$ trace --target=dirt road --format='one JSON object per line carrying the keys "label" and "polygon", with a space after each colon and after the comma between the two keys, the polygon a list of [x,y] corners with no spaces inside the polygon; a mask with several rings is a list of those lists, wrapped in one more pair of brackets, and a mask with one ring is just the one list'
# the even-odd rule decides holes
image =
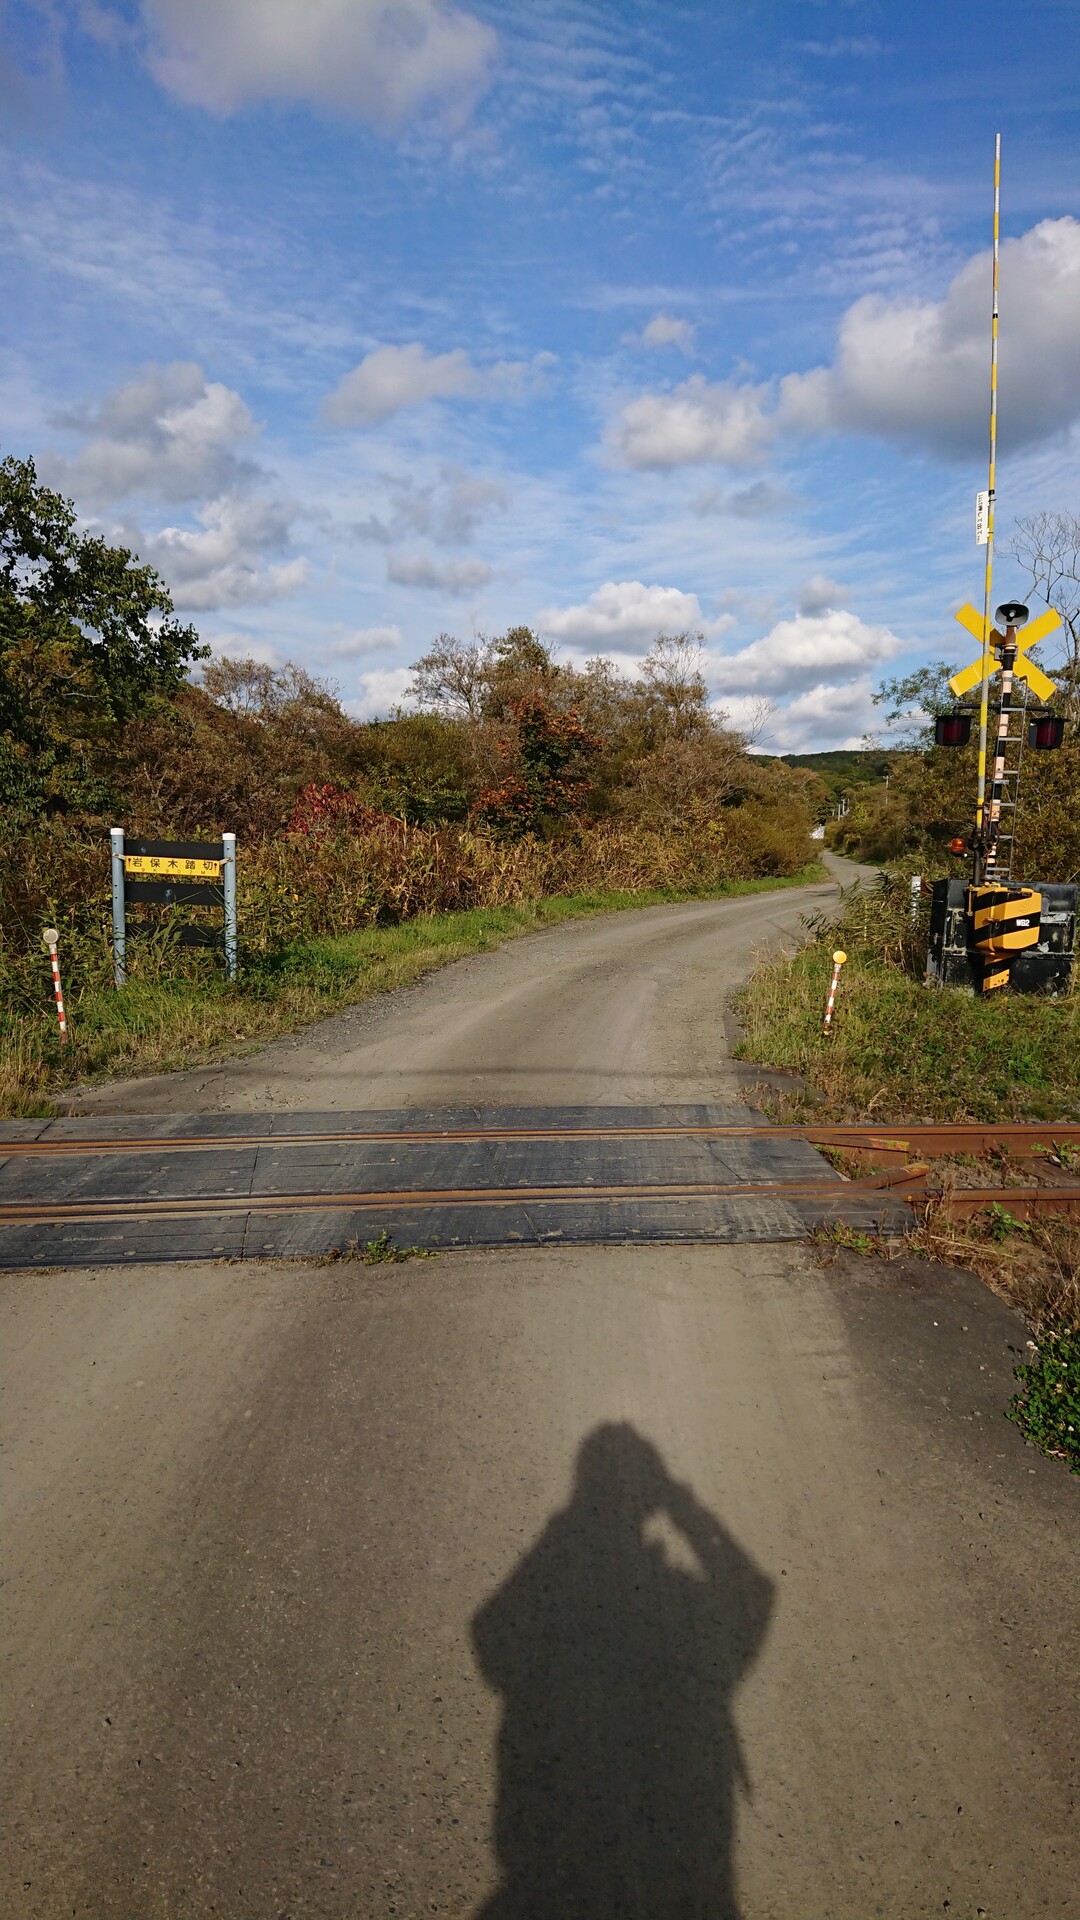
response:
{"label": "dirt road", "polygon": [[740,1247],[459,1254],[388,1269],[212,1267],[6,1277],[2,1293],[8,1385],[4,1915],[10,1920],[105,1916],[126,1920],[353,1920],[390,1914],[633,1920],[837,1920],[1075,1916],[1077,1486],[1002,1419],[1017,1323],[973,1281],[942,1273],[899,1287],[889,1269],[816,1270],[800,1249]]}
{"label": "dirt road", "polygon": [[[375,1920],[436,1914],[467,1920],[1076,1920],[1079,1486],[1004,1420],[1023,1324],[962,1273],[860,1260],[822,1268],[806,1246],[659,1244],[457,1252],[389,1267],[248,1262],[5,1273],[0,1279],[5,1422],[3,1855],[0,1914],[11,1920]],[[590,1101],[721,1099],[734,1082],[721,1024],[723,995],[763,938],[790,938],[800,914],[834,897],[826,888],[593,921],[513,944],[239,1063],[95,1095],[114,1113]]]}
{"label": "dirt road", "polygon": [[[753,896],[604,915],[519,939],[426,977],[415,988],[372,1000],[240,1059],[185,1073],[149,1077],[88,1091],[72,1103],[76,1112],[157,1113],[301,1107],[319,1111],[482,1104],[507,1106],[676,1103],[725,1098],[745,1082],[728,1057],[724,1006],[762,948],[798,937],[801,916],[826,910],[838,900],[835,882]],[[849,886],[873,871],[825,856],[836,879]]]}

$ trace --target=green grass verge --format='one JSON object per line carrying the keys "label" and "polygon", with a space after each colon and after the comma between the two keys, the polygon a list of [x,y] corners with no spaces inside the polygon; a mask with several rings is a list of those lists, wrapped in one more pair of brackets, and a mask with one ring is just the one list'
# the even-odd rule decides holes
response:
{"label": "green grass verge", "polygon": [[241,978],[231,986],[208,964],[201,978],[133,978],[121,993],[105,987],[84,992],[68,1005],[72,1039],[64,1057],[49,1013],[0,1036],[0,1114],[47,1116],[75,1083],[88,1079],[173,1071],[239,1052],[373,995],[408,985],[433,969],[571,919],[661,904],[740,896],[816,883],[828,877],[817,863],[790,877],[727,882],[708,890],[607,891],[547,898],[509,906],[418,917],[404,923],[303,942],[242,969]]}
{"label": "green grass verge", "polygon": [[813,1109],[817,1118],[944,1121],[1080,1119],[1080,998],[1057,1001],[1006,993],[984,1001],[954,989],[932,989],[871,955],[851,951],[840,981],[832,1034],[824,1036],[822,1023],[831,971],[831,936],[757,968],[738,1004],[744,1031],[738,1057],[799,1074],[822,1099]]}

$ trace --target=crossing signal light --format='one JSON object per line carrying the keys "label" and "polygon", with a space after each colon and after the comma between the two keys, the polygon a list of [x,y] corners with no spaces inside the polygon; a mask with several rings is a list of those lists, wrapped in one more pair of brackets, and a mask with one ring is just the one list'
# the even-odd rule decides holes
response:
{"label": "crossing signal light", "polygon": [[968,744],[971,732],[971,715],[963,710],[957,710],[951,713],[938,716],[935,722],[935,739],[937,746],[962,747]]}
{"label": "crossing signal light", "polygon": [[1047,713],[1038,713],[1030,719],[1028,731],[1028,743],[1031,748],[1041,750],[1053,750],[1059,748],[1063,742],[1065,723],[1063,716]]}
{"label": "crossing signal light", "polygon": [[960,837],[954,837],[949,844],[949,849],[950,853],[957,855],[965,853],[967,849],[965,840]]}

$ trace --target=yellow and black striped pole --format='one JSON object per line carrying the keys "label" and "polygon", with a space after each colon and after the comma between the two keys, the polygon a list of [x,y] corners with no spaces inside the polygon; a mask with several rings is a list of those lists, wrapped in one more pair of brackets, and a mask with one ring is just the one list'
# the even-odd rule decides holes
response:
{"label": "yellow and black striped pole", "polygon": [[992,274],[992,302],[989,451],[987,531],[984,584],[982,683],[981,682],[974,876],[976,883],[983,878],[989,706],[992,583],[995,517],[998,374],[1000,187],[1001,157],[1001,136],[999,132],[995,139]]}

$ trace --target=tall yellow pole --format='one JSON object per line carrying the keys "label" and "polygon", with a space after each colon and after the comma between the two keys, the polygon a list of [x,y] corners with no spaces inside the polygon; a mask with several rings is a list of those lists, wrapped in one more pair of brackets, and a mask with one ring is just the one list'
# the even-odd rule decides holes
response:
{"label": "tall yellow pole", "polygon": [[984,627],[980,713],[976,826],[978,849],[976,853],[974,878],[978,882],[982,876],[984,857],[981,843],[985,815],[989,706],[991,610],[995,517],[998,376],[999,274],[1001,134],[997,133],[995,141],[993,238],[993,278],[987,537],[984,582]]}

